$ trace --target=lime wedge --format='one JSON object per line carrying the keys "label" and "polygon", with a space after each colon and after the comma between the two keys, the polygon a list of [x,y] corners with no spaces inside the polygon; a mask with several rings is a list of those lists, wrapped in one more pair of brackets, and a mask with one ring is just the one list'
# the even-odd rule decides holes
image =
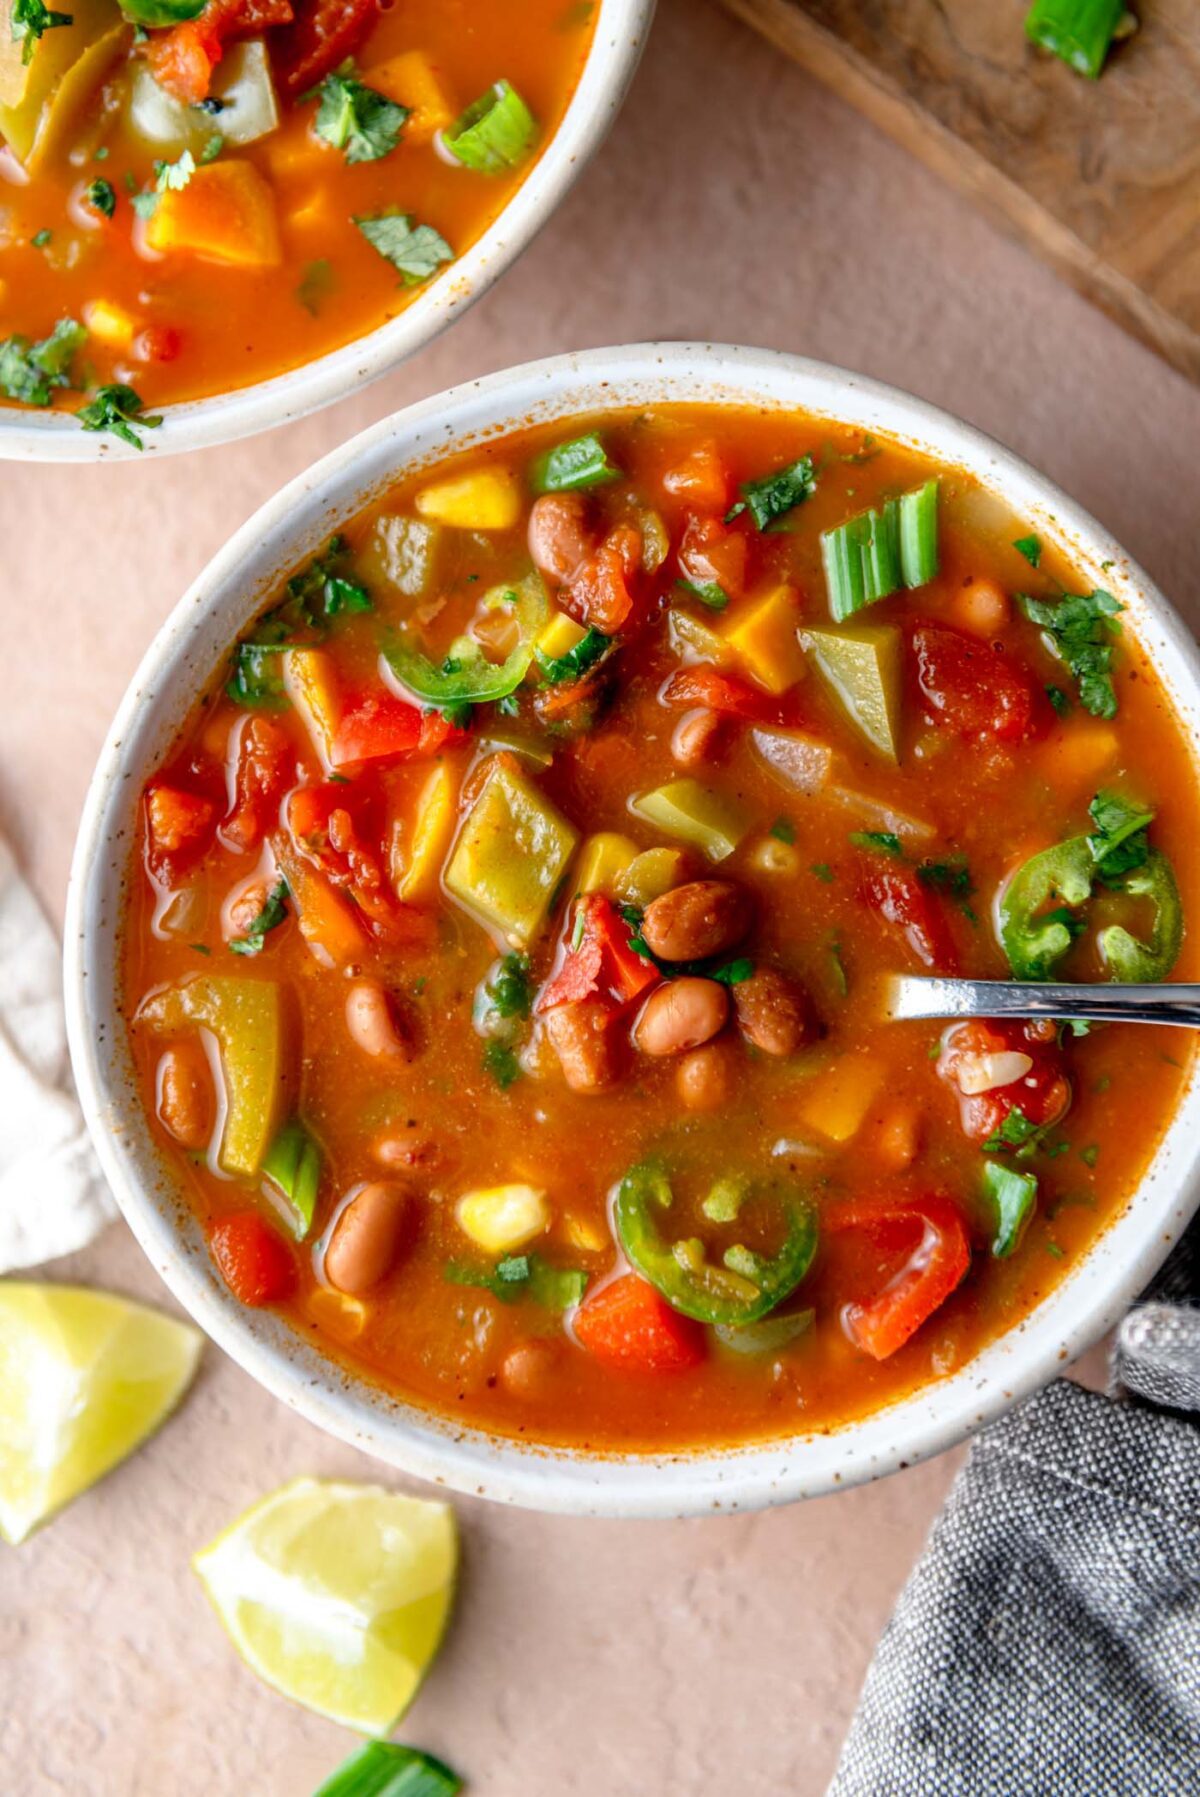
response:
{"label": "lime wedge", "polygon": [[203,1337],[189,1326],[117,1296],[70,1286],[0,1281],[0,1536],[17,1545],[57,1510],[89,1488],[159,1427],[189,1385],[199,1357]]}
{"label": "lime wedge", "polygon": [[407,1710],[440,1643],[452,1599],[457,1559],[456,1526],[450,1506],[399,1495],[380,1488],[299,1478],[258,1502],[196,1556],[192,1562],[239,1655],[263,1680],[284,1695],[337,1722],[371,1735],[385,1735]]}

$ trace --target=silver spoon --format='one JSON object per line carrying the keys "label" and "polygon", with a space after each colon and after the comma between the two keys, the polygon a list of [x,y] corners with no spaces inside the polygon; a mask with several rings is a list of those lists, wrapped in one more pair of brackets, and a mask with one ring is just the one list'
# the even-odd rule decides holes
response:
{"label": "silver spoon", "polygon": [[1003,1017],[1151,1023],[1200,1028],[1200,984],[1176,983],[1122,984],[1059,984],[1047,982],[981,981],[933,976],[893,975],[885,982],[884,1013],[889,1020],[937,1019],[965,1017],[999,1018]]}

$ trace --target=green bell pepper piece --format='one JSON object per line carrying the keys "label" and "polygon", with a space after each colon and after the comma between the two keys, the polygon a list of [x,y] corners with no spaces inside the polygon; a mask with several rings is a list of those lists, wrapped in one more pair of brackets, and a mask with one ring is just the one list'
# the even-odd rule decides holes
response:
{"label": "green bell pepper piece", "polygon": [[284,1061],[283,994],[277,982],[229,976],[203,975],[153,994],[139,1009],[136,1021],[147,1023],[158,1033],[179,1034],[190,1028],[208,1029],[218,1043],[225,1092],[226,1108],[218,1157],[220,1168],[231,1175],[253,1178],[260,1172],[276,1129],[287,1085]]}
{"label": "green bell pepper piece", "polygon": [[[1073,916],[1089,904],[1098,867],[1089,838],[1079,835],[1035,855],[1020,868],[1005,888],[999,903],[1000,939],[1014,976],[1020,979],[1047,980],[1084,926],[1084,918]],[[1140,941],[1119,924],[1100,931],[1099,950],[1113,980],[1121,983],[1165,980],[1178,957],[1183,935],[1182,903],[1171,863],[1164,853],[1151,849],[1144,864],[1107,883],[1112,890],[1150,899],[1156,913],[1149,943]],[[1044,905],[1057,898],[1062,904],[1039,915]]]}
{"label": "green bell pepper piece", "polygon": [[701,1243],[694,1238],[667,1243],[660,1234],[656,1212],[668,1212],[673,1202],[671,1183],[665,1171],[655,1163],[639,1163],[620,1182],[616,1204],[616,1223],[622,1246],[634,1266],[675,1309],[702,1322],[740,1329],[765,1316],[793,1292],[809,1270],[817,1244],[816,1215],[807,1200],[793,1197],[784,1202],[789,1232],[778,1254],[766,1260],[738,1243],[725,1251],[723,1267],[708,1263]]}
{"label": "green bell pepper piece", "polygon": [[543,581],[535,573],[510,590],[521,637],[517,645],[502,663],[489,662],[479,645],[469,638],[460,638],[444,661],[436,663],[401,635],[391,641],[384,650],[386,660],[399,681],[413,696],[437,708],[494,702],[509,695],[521,684],[534,658],[534,641],[549,616],[549,602]]}

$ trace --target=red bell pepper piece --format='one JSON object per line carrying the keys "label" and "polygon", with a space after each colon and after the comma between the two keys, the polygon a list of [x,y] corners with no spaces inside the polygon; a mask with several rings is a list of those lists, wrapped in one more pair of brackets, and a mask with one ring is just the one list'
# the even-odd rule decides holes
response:
{"label": "red bell pepper piece", "polygon": [[331,783],[294,789],[287,800],[286,823],[296,850],[321,872],[333,886],[343,888],[377,938],[399,947],[428,947],[432,941],[436,928],[432,917],[398,901],[391,889],[378,850],[366,839],[364,823],[352,814],[348,787]]}
{"label": "red bell pepper piece", "polygon": [[[947,1030],[936,1071],[958,1094],[962,1128],[968,1139],[982,1143],[995,1136],[1011,1113],[1017,1109],[1034,1129],[1048,1128],[1062,1120],[1071,1104],[1072,1089],[1053,1025],[1047,1038],[1038,1033],[1041,1025],[970,1019]],[[980,1093],[963,1092],[960,1082],[966,1057],[1007,1051],[1025,1053],[1034,1063],[1027,1073],[1011,1083]]]}
{"label": "red bell pepper piece", "polygon": [[1020,742],[1045,732],[1053,718],[1049,703],[1030,671],[999,649],[967,633],[949,627],[922,624],[910,635],[917,679],[929,722],[969,741]]}
{"label": "red bell pepper piece", "polygon": [[920,882],[912,869],[886,864],[873,858],[862,863],[858,891],[858,898],[902,934],[916,958],[926,967],[948,973],[957,971],[959,958],[941,900]]}
{"label": "red bell pepper piece", "polygon": [[442,712],[413,705],[388,692],[375,689],[347,703],[331,747],[330,760],[335,768],[377,761],[417,760],[431,757],[452,741],[462,740],[466,733],[452,725]]}
{"label": "red bell pepper piece", "polygon": [[212,800],[168,783],[155,781],[147,788],[145,796],[146,822],[145,854],[148,869],[154,880],[171,882],[189,862],[197,860],[208,846],[216,819],[217,807]]}
{"label": "red bell pepper piece", "polygon": [[970,1247],[965,1223],[956,1206],[942,1194],[882,1200],[847,1200],[825,1208],[822,1223],[831,1234],[853,1229],[866,1232],[886,1255],[906,1253],[903,1261],[874,1297],[850,1303],[843,1312],[844,1325],[854,1344],[876,1360],[886,1359],[904,1345],[959,1285],[970,1264]]}
{"label": "red bell pepper piece", "polygon": [[258,1307],[280,1302],[289,1296],[295,1285],[296,1269],[292,1251],[284,1241],[256,1212],[246,1211],[221,1219],[211,1229],[209,1237],[210,1250],[218,1270],[235,1297],[244,1305]]}
{"label": "red bell pepper piece", "polygon": [[220,828],[221,837],[234,851],[247,852],[276,826],[281,799],[296,777],[296,757],[286,733],[280,725],[262,714],[250,714],[236,729],[232,804]]}
{"label": "red bell pepper piece", "polygon": [[661,702],[672,708],[702,707],[721,714],[751,721],[764,722],[774,718],[779,710],[767,696],[757,691],[737,676],[723,674],[708,665],[677,670],[670,678],[660,693]]}
{"label": "red bell pepper piece", "polygon": [[726,526],[719,517],[692,516],[687,521],[679,547],[677,560],[682,578],[697,585],[717,583],[732,597],[740,595],[745,585],[748,540],[745,535]]}
{"label": "red bell pepper piece", "polygon": [[379,0],[300,0],[300,10],[289,28],[279,32],[272,42],[272,60],[285,92],[289,97],[302,95],[355,52],[379,15]]}
{"label": "red bell pepper piece", "polygon": [[601,894],[587,894],[578,899],[564,958],[557,972],[544,987],[535,1006],[539,1013],[600,994],[607,996],[620,1009],[638,999],[662,978],[656,965],[629,947],[630,929],[609,900]]}
{"label": "red bell pepper piece", "polygon": [[700,1364],[706,1355],[703,1325],[676,1312],[653,1286],[632,1272],[610,1282],[584,1303],[574,1318],[574,1332],[579,1345],[606,1366],[623,1371],[668,1372],[686,1370]]}

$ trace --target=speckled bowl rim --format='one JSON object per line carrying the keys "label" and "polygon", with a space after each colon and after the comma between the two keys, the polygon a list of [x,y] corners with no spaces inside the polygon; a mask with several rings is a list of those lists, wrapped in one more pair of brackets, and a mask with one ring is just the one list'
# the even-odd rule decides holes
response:
{"label": "speckled bowl rim", "polygon": [[360,435],[285,487],[236,533],[192,586],[155,637],[117,713],[86,800],[70,881],[65,941],[65,991],[74,1070],[92,1138],[125,1217],[168,1286],[209,1335],[262,1384],[318,1426],[405,1471],[458,1490],[546,1511],[625,1517],[666,1517],[755,1508],[820,1495],[886,1474],[953,1446],[1058,1373],[1116,1322],[1183,1231],[1200,1197],[1200,1089],[1195,1068],[1146,1177],[1119,1217],[1036,1311],[956,1372],[858,1422],[834,1430],[715,1450],[641,1455],[591,1455],[487,1435],[379,1391],[319,1354],[277,1318],[240,1307],[212,1270],[198,1227],[180,1201],[131,1083],[132,1064],[117,1004],[117,934],[140,789],[237,633],[263,604],[278,573],[313,553],[337,523],[383,492],[394,472],[525,423],[618,406],[700,401],[792,408],[880,431],[975,474],[1037,532],[1073,556],[1083,575],[1115,592],[1194,740],[1200,740],[1200,653],[1173,609],[1102,527],[1025,463],[975,429],[893,388],[817,362],[761,350],[698,344],[650,344],[560,356],[472,382],[408,408]]}
{"label": "speckled bowl rim", "polygon": [[482,236],[390,322],[303,365],[239,389],[162,408],[163,426],[143,432],[143,452],[108,433],[85,433],[68,413],[0,406],[0,459],[80,463],[151,458],[224,444],[282,425],[344,398],[385,375],[432,341],[491,287],[547,223],[606,136],[622,104],[645,45],[657,0],[599,0],[599,13],[584,70],[559,127],[519,189]]}

